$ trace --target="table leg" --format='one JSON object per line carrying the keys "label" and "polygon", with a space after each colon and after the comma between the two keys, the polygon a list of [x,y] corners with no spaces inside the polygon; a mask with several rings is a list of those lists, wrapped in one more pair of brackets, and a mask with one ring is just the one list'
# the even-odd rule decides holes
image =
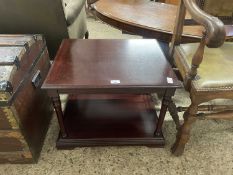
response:
{"label": "table leg", "polygon": [[62,110],[61,106],[61,102],[60,99],[59,94],[54,95],[56,96],[52,96],[52,100],[54,108],[56,112],[57,117],[60,128],[61,134],[63,138],[67,137],[67,134],[65,128],[63,119],[64,119]]}
{"label": "table leg", "polygon": [[162,126],[164,121],[165,115],[170,102],[171,102],[171,96],[172,96],[170,92],[167,90],[166,90],[164,95],[163,97],[162,104],[159,116],[158,121],[154,135],[155,136],[160,136],[162,130]]}
{"label": "table leg", "polygon": [[178,112],[175,104],[171,99],[171,102],[169,103],[168,110],[170,114],[171,115],[174,122],[175,122],[177,131],[178,131],[181,125],[180,124]]}

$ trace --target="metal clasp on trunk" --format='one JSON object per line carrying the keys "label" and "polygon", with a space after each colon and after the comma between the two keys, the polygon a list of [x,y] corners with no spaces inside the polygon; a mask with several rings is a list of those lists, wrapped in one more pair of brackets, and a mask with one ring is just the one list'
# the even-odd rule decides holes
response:
{"label": "metal clasp on trunk", "polygon": [[16,55],[15,58],[8,59],[7,61],[0,62],[0,65],[7,66],[11,65],[15,65],[17,68],[18,71],[20,68],[20,62],[18,57]]}
{"label": "metal clasp on trunk", "polygon": [[42,78],[41,75],[40,70],[38,70],[35,74],[32,79],[32,83],[34,87],[34,88],[38,88],[40,86]]}
{"label": "metal clasp on trunk", "polygon": [[8,81],[0,81],[0,91],[7,92],[9,92],[11,95],[13,92],[13,88],[12,84]]}

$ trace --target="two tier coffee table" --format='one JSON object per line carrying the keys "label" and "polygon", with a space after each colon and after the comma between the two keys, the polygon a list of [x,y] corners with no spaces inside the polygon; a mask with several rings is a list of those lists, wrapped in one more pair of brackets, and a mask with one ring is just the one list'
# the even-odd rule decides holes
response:
{"label": "two tier coffee table", "polygon": [[[83,146],[131,145],[144,145],[156,147],[163,147],[165,142],[162,132],[162,126],[169,102],[174,94],[176,89],[180,87],[180,83],[174,73],[161,50],[156,40],[150,39],[116,40],[79,40],[65,39],[62,43],[52,66],[42,87],[46,90],[52,99],[57,116],[60,128],[60,132],[57,142],[57,148],[62,149],[68,149]],[[158,93],[163,94],[162,105],[158,117],[151,96],[152,93]],[[69,94],[65,109],[66,110],[62,111],[59,94]]]}

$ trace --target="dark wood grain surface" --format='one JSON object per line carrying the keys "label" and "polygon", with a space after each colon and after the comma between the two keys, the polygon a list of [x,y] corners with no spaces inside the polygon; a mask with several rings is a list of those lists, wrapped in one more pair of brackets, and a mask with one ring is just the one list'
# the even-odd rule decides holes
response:
{"label": "dark wood grain surface", "polygon": [[[155,38],[161,41],[170,42],[171,40],[174,28],[177,10],[177,6],[171,4],[157,3],[153,1],[147,0],[100,0],[94,4],[94,9],[95,7],[97,17],[103,21],[115,27],[127,32],[151,38]],[[200,26],[185,26],[183,34],[183,42],[197,41],[201,38],[204,27]],[[233,26],[229,24],[226,28],[227,36],[233,36]],[[186,14],[186,20],[191,18],[189,14]]]}
{"label": "dark wood grain surface", "polygon": [[[57,116],[60,128],[60,134],[57,141],[57,148],[61,149],[72,148],[79,146],[122,145],[151,145],[160,147],[164,145],[164,139],[162,133],[162,125],[169,102],[174,93],[176,88],[180,87],[180,83],[177,79],[172,69],[161,50],[156,40],[150,39],[114,40],[100,40],[63,40],[54,62],[42,87],[48,91],[52,99]],[[151,92],[161,93],[164,97],[158,120],[150,96]],[[62,93],[68,93],[70,97],[67,103],[65,112],[63,113],[59,96]]]}
{"label": "dark wood grain surface", "polygon": [[[60,90],[71,89],[81,90],[88,89],[97,89],[102,90],[103,94],[108,89],[118,89],[122,88],[141,89],[153,89],[165,87],[176,87],[180,86],[179,82],[162,52],[156,40],[148,40],[137,39],[133,40],[64,40],[53,65],[43,85],[43,88],[48,89],[56,89]],[[168,77],[173,79],[173,83],[168,83],[167,79]],[[119,80],[120,84],[115,84],[111,82],[113,80]]]}

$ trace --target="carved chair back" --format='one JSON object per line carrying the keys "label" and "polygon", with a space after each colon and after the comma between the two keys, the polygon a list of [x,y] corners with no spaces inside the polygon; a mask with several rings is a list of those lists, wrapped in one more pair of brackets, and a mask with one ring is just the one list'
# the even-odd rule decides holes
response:
{"label": "carved chair back", "polygon": [[197,0],[197,3],[200,7],[203,10],[207,13],[211,15],[215,16],[219,18],[226,24],[233,24],[233,0]]}
{"label": "carved chair back", "polygon": [[[233,23],[233,0],[196,0],[197,5],[204,11],[208,14],[219,18],[225,25],[232,25]],[[185,25],[197,25],[197,23],[192,19],[185,19],[184,24]]]}
{"label": "carved chair back", "polygon": [[[192,62],[191,70],[185,78],[184,80],[184,84],[187,90],[190,88],[191,81],[195,78],[197,74],[197,70],[203,59],[204,50],[206,46],[214,48],[221,46],[225,42],[226,33],[223,21],[221,20],[224,19],[224,22],[228,21],[232,22],[233,16],[232,18],[233,10],[233,0],[181,0],[177,14],[177,17],[173,37],[172,42],[169,53],[171,58],[173,57],[174,49],[175,46],[181,44],[181,37],[183,30],[183,26],[187,24],[185,18],[186,12],[186,8],[191,15],[193,20],[197,23],[203,25],[205,29],[202,39],[198,48],[196,52],[193,57]],[[217,19],[209,14],[213,14],[217,16],[223,18],[221,19]],[[200,6],[204,10],[204,11],[200,10]],[[193,21],[189,21],[190,24]]]}
{"label": "carved chair back", "polygon": [[216,16],[223,17],[221,16],[229,17],[233,18],[233,1],[231,0],[198,0],[198,4],[201,8],[202,9],[208,13],[214,16]]}
{"label": "carved chair back", "polygon": [[[232,54],[231,49],[232,43],[225,43],[227,38],[226,35],[226,29],[225,22],[230,21],[232,22],[233,6],[233,0],[181,0],[178,12],[177,10],[176,21],[172,41],[169,53],[171,58],[175,57],[174,61],[184,81],[184,86],[187,91],[189,91],[191,100],[191,105],[185,109],[184,118],[184,122],[181,127],[177,121],[176,108],[174,107],[170,107],[170,112],[177,124],[178,132],[176,141],[172,148],[172,153],[178,156],[182,154],[190,136],[191,126],[198,117],[202,116],[211,119],[226,119],[233,120],[232,112],[233,110],[233,105],[203,105],[202,103],[217,99],[233,99],[232,63],[231,62]],[[190,14],[193,20],[198,24],[204,27],[202,39],[199,44],[181,44],[181,38],[185,21],[186,11]],[[203,63],[199,70],[199,77],[197,74],[198,69],[202,61]],[[209,111],[206,113],[198,113],[198,111]],[[217,81],[213,78],[212,74],[216,75]],[[210,116],[214,110],[214,117],[210,117]],[[215,86],[209,82],[216,82]],[[210,48],[216,48],[214,49],[206,49],[206,46]],[[203,80],[204,84],[198,84]],[[226,79],[226,74],[228,77],[228,73],[230,77]],[[192,49],[196,49],[194,53]],[[218,47],[223,45],[223,47],[219,48]],[[216,67],[221,69],[215,69]],[[203,61],[203,56],[205,60]],[[205,71],[209,69],[210,71]]]}

